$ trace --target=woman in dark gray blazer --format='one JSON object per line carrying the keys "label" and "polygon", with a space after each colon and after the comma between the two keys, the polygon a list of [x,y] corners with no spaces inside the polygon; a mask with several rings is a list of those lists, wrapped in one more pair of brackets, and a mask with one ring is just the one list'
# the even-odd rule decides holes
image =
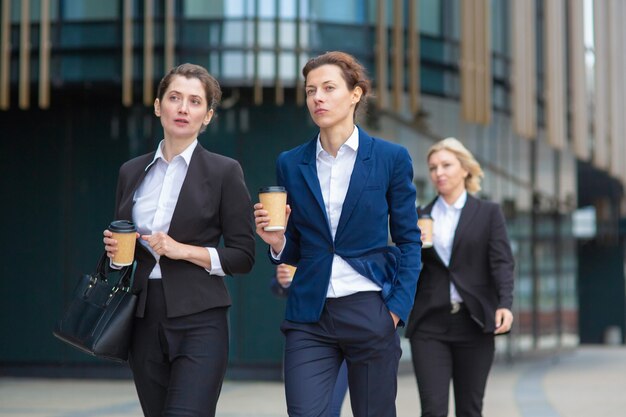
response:
{"label": "woman in dark gray blazer", "polygon": [[457,416],[476,417],[481,416],[485,387],[494,356],[494,335],[509,332],[513,321],[511,309],[513,297],[514,264],[503,215],[497,204],[478,199],[470,195],[480,190],[480,182],[483,172],[471,153],[457,139],[447,138],[433,145],[427,155],[430,178],[438,193],[438,197],[423,209],[418,210],[420,215],[426,213],[434,219],[432,247],[422,249],[423,268],[418,283],[414,306],[405,332],[411,343],[413,363],[418,385],[423,417],[447,416],[450,380],[453,384]]}
{"label": "woman in dark gray blazer", "polygon": [[[202,66],[183,64],[173,69],[160,81],[153,111],[161,120],[164,136],[156,151],[130,160],[120,168],[115,207],[116,218],[132,220],[137,227],[140,237],[135,253],[136,265],[133,289],[139,296],[129,360],[144,415],[150,417],[173,416],[214,416],[227,364],[229,340],[227,314],[231,301],[222,276],[249,272],[254,262],[254,229],[250,198],[239,162],[205,150],[196,139],[210,122],[221,97],[220,85]],[[111,238],[111,231],[105,230],[104,235],[105,248],[111,258],[117,249],[117,241]]]}

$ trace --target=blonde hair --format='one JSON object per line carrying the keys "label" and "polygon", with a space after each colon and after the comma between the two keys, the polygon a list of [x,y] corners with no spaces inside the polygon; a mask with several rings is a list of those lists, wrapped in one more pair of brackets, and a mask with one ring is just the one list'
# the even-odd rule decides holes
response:
{"label": "blonde hair", "polygon": [[427,154],[427,162],[433,153],[443,150],[449,151],[455,155],[460,162],[462,167],[469,173],[465,179],[465,188],[469,193],[474,194],[481,190],[480,182],[484,175],[483,170],[472,154],[458,139],[451,137],[439,141],[430,147]]}

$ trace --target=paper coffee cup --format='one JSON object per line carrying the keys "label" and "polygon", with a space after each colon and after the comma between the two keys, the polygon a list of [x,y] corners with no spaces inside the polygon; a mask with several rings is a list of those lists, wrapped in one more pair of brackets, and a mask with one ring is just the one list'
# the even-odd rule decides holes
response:
{"label": "paper coffee cup", "polygon": [[290,272],[290,273],[292,280],[294,276],[297,269],[297,267],[288,264],[284,264],[288,269]]}
{"label": "paper coffee cup", "polygon": [[422,214],[418,219],[418,227],[420,228],[422,236],[422,248],[429,248],[433,246],[433,220],[431,216],[427,214]]}
{"label": "paper coffee cup", "polygon": [[285,188],[281,186],[267,186],[259,189],[259,202],[263,205],[263,209],[268,211],[270,219],[269,225],[264,227],[264,231],[275,231],[284,230],[286,225],[286,206],[287,194]]}
{"label": "paper coffee cup", "polygon": [[110,223],[108,228],[113,234],[112,238],[118,241],[118,249],[111,261],[115,266],[127,266],[132,264],[134,260],[134,256],[136,240],[136,227],[131,221],[125,220],[118,220]]}

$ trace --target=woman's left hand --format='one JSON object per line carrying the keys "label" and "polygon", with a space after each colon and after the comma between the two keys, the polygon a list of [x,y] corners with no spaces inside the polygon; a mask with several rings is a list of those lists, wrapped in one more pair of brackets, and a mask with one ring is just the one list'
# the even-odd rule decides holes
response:
{"label": "woman's left hand", "polygon": [[505,308],[500,308],[496,310],[495,319],[495,324],[496,328],[494,334],[502,334],[507,332],[511,330],[512,325],[513,321],[513,314],[509,309]]}
{"label": "woman's left hand", "polygon": [[171,259],[182,259],[186,256],[185,251],[185,245],[182,244],[176,241],[164,232],[157,232],[151,235],[142,235],[141,239],[147,242],[150,246],[158,255],[167,257]]}

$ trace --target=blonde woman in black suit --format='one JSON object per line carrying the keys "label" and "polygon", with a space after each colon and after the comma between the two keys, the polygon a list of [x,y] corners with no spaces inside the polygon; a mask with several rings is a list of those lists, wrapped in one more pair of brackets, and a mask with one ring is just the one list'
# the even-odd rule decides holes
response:
{"label": "blonde woman in black suit", "polygon": [[[248,273],[253,266],[255,241],[251,202],[241,167],[237,161],[208,151],[199,144],[197,138],[211,121],[221,96],[220,85],[202,66],[183,64],[172,69],[160,82],[153,111],[161,121],[164,137],[155,151],[130,160],[120,167],[116,198],[115,213],[117,219],[132,219],[141,235],[135,251],[136,266],[133,289],[139,296],[129,360],[144,415],[150,417],[173,416],[214,416],[227,364],[229,341],[227,315],[231,300],[222,276]],[[117,249],[117,241],[113,239],[110,231],[104,230],[105,249],[111,257]]]}
{"label": "blonde woman in black suit", "polygon": [[514,264],[503,215],[497,204],[478,199],[470,195],[479,191],[483,170],[470,152],[457,139],[447,138],[432,146],[427,155],[430,178],[438,193],[437,199],[418,212],[430,214],[434,220],[433,233],[433,247],[422,249],[423,268],[418,283],[414,305],[406,332],[411,343],[413,363],[418,385],[423,417],[440,417],[448,415],[449,387],[453,381],[457,417],[481,417],[485,387],[494,356],[494,336],[510,331],[513,320],[511,309],[513,298]]}

